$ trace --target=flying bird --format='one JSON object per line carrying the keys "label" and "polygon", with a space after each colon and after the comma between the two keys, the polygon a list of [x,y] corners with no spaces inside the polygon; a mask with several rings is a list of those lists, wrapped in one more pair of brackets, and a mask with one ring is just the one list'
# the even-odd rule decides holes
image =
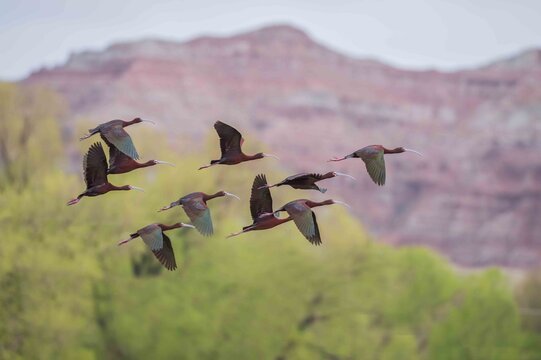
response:
{"label": "flying bird", "polygon": [[290,176],[286,178],[280,182],[273,185],[264,185],[263,187],[269,188],[273,187],[277,187],[285,185],[288,185],[295,189],[312,189],[320,191],[321,193],[325,193],[327,189],[318,187],[315,183],[322,180],[332,178],[338,176],[343,176],[348,177],[354,180],[356,179],[350,175],[337,172],[328,172],[324,174],[312,173],[302,173]]}
{"label": "flying bird", "polygon": [[250,210],[253,221],[251,225],[243,227],[242,231],[228,235],[228,238],[239,235],[246,232],[258,230],[264,230],[272,228],[289,221],[293,219],[289,217],[281,219],[276,216],[272,209],[272,197],[264,174],[260,174],[255,177],[252,185],[250,203]]}
{"label": "flying bird", "polygon": [[136,118],[130,121],[114,120],[98,125],[96,128],[90,129],[88,134],[79,139],[83,140],[99,133],[104,142],[109,146],[113,145],[123,153],[133,159],[138,161],[139,156],[131,138],[123,128],[141,122],[149,122],[154,124],[154,122],[150,120],[144,120],[140,118]]}
{"label": "flying bird", "polygon": [[223,191],[219,191],[216,193],[211,195],[201,192],[194,192],[183,197],[167,206],[165,206],[157,211],[162,211],[167,210],[176,206],[182,206],[185,212],[197,230],[204,236],[209,236],[213,234],[213,226],[210,211],[207,205],[207,201],[218,197],[229,196],[234,197],[240,200],[240,198],[234,194]]}
{"label": "flying bird", "polygon": [[85,155],[83,161],[83,168],[85,181],[87,188],[84,192],[68,202],[67,205],[73,205],[78,203],[82,197],[87,196],[92,197],[102,195],[110,191],[121,190],[136,190],[143,191],[143,189],[134,186],[126,185],[118,187],[108,182],[107,175],[107,163],[105,154],[101,143],[93,143]]}
{"label": "flying bird", "polygon": [[185,224],[179,222],[170,226],[162,224],[157,224],[157,223],[148,225],[134,233],[130,234],[130,238],[122,241],[117,244],[120,246],[140,236],[145,243],[164,267],[169,270],[175,270],[177,267],[175,257],[170,238],[163,232],[165,231],[185,227],[193,228],[193,225]]}
{"label": "flying bird", "polygon": [[374,183],[381,186],[385,185],[386,175],[384,154],[393,154],[407,152],[412,152],[422,156],[422,154],[414,150],[401,147],[393,149],[388,149],[380,145],[370,145],[356,151],[342,158],[334,158],[328,161],[341,161],[350,158],[360,158],[364,161],[367,170]]}
{"label": "flying bird", "polygon": [[136,169],[152,166],[159,164],[164,164],[174,166],[174,164],[165,161],[155,160],[150,160],[144,163],[140,163],[134,160],[120,151],[113,145],[109,145],[109,167],[106,174],[120,174],[129,172]]}
{"label": "flying bird", "polygon": [[266,157],[273,157],[278,159],[278,157],[272,154],[258,153],[254,155],[247,155],[243,153],[241,147],[244,141],[239,131],[232,127],[218,120],[214,125],[220,139],[221,158],[217,160],[212,160],[209,165],[201,166],[199,170],[220,164],[225,165],[233,165],[252,160],[260,159]]}
{"label": "flying bird", "polygon": [[305,199],[300,199],[289,202],[274,212],[278,213],[285,210],[293,220],[299,230],[305,237],[308,241],[314,245],[321,245],[322,242],[315,214],[311,209],[315,207],[336,204],[340,204],[349,207],[349,205],[343,202],[331,199],[320,202],[317,202]]}

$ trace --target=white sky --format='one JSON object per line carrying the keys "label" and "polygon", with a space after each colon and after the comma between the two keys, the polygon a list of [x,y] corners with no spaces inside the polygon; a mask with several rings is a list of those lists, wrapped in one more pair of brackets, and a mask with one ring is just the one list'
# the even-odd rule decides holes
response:
{"label": "white sky", "polygon": [[68,0],[0,0],[0,79],[15,80],[44,65],[50,66],[62,63],[70,53],[87,49],[100,49],[115,41],[154,37],[181,40],[186,40],[198,35],[228,35],[276,23],[285,23],[299,27],[324,44],[344,53],[359,57],[373,57],[398,66],[417,69],[431,67],[448,70],[477,65],[533,47],[541,47],[541,0],[357,0],[353,1],[293,0],[184,0],[180,1],[126,0]]}

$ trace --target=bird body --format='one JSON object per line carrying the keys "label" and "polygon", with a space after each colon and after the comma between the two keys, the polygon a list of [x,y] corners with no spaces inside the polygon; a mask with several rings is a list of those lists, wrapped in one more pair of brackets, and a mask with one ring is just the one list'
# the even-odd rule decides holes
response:
{"label": "bird body", "polygon": [[338,176],[344,176],[356,179],[349,175],[336,172],[328,172],[324,174],[312,173],[301,173],[294,175],[290,176],[286,178],[280,182],[273,185],[266,185],[267,188],[278,186],[288,185],[295,189],[311,189],[319,191],[324,194],[328,189],[321,188],[315,184],[316,182]]}
{"label": "bird body", "polygon": [[392,149],[388,149],[380,145],[369,145],[341,158],[334,158],[328,161],[341,161],[350,158],[358,158],[362,159],[371,178],[377,185],[384,186],[386,179],[386,175],[384,154],[391,154],[402,153],[407,151],[415,153],[422,156],[423,155],[414,150],[401,147]]}
{"label": "bird body", "polygon": [[219,191],[214,194],[208,194],[201,192],[197,192],[191,193],[168,205],[159,210],[160,211],[167,210],[175,206],[182,206],[185,212],[190,219],[197,230],[204,236],[208,236],[213,234],[213,226],[210,211],[206,202],[217,197],[230,196],[240,199],[235,195],[224,191]]}
{"label": "bird body", "polygon": [[80,139],[83,140],[99,133],[104,142],[109,146],[113,146],[126,155],[135,160],[139,159],[139,156],[131,138],[123,128],[144,121],[153,123],[152,121],[139,118],[136,118],[130,121],[118,120],[113,120],[99,125],[93,129],[89,129],[89,133]]}
{"label": "bird body", "polygon": [[140,236],[145,243],[164,267],[169,270],[175,270],[177,267],[173,249],[170,239],[164,232],[170,230],[183,227],[194,227],[191,225],[178,222],[172,225],[167,225],[155,223],[144,227],[131,234],[129,239],[119,242],[118,245],[122,245]]}
{"label": "bird body", "polygon": [[243,227],[242,231],[229,235],[228,237],[239,235],[246,232],[258,230],[264,230],[272,228],[284,223],[293,220],[289,217],[280,219],[274,213],[272,209],[272,198],[267,183],[266,178],[264,174],[260,174],[255,177],[252,186],[250,202],[250,209],[253,221],[253,224]]}
{"label": "bird body", "polygon": [[83,166],[85,182],[87,186],[86,190],[75,198],[69,201],[66,205],[73,205],[78,203],[82,197],[86,196],[91,197],[102,195],[115,190],[138,190],[142,191],[142,189],[130,185],[116,186],[108,182],[107,175],[107,163],[104,151],[101,143],[93,143],[89,149],[83,160]]}
{"label": "bird body", "polygon": [[171,166],[175,166],[168,162],[157,160],[150,160],[144,163],[140,163],[134,160],[120,151],[113,145],[109,145],[109,167],[106,174],[120,174],[129,172],[138,169],[153,166],[159,164],[166,164]]}
{"label": "bird body", "polygon": [[259,159],[266,157],[277,157],[271,154],[259,153],[252,155],[247,155],[243,153],[241,147],[244,142],[241,133],[234,128],[218,120],[214,125],[214,127],[219,136],[220,140],[221,158],[216,160],[212,160],[209,165],[201,166],[199,170],[216,165],[235,165],[244,162]]}

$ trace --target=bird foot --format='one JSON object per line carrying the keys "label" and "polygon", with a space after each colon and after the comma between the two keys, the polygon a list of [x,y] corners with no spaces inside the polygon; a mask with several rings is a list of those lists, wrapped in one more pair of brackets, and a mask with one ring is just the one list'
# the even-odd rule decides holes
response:
{"label": "bird foot", "polygon": [[79,198],[75,198],[69,201],[68,202],[67,204],[68,206],[77,204],[80,200]]}

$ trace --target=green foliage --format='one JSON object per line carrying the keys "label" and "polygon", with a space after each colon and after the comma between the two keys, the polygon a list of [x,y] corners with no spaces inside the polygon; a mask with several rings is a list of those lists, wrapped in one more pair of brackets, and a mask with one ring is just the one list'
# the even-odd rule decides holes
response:
{"label": "green foliage", "polygon": [[[291,222],[268,231],[254,232],[226,240],[226,235],[251,222],[247,202],[253,176],[263,171],[271,182],[284,177],[273,160],[266,159],[233,167],[217,167],[198,172],[196,169],[213,157],[183,154],[163,142],[157,130],[141,125],[130,130],[143,159],[156,158],[175,162],[177,167],[158,166],[109,178],[116,185],[128,184],[145,187],[146,192],[117,192],[94,198],[83,198],[80,204],[69,208],[64,203],[85,188],[78,164],[76,173],[65,173],[52,165],[62,161],[59,128],[53,114],[60,114],[50,93],[4,85],[0,89],[0,110],[11,117],[0,119],[3,129],[19,135],[24,91],[36,94],[35,103],[48,104],[44,109],[37,107],[32,119],[41,119],[39,132],[32,131],[21,144],[1,135],[0,142],[9,145],[8,161],[3,160],[0,176],[0,225],[4,240],[0,249],[0,359],[437,359],[518,359],[523,349],[532,349],[532,337],[521,330],[516,306],[501,274],[495,270],[460,278],[446,262],[429,250],[418,248],[396,249],[372,242],[357,221],[339,205],[316,209],[324,244],[320,247],[310,246]],[[190,228],[169,231],[180,270],[173,272],[164,271],[139,239],[119,248],[115,243],[149,223],[189,222],[180,207],[158,214],[156,210],[192,191],[214,192],[221,189],[241,195],[242,201],[222,197],[209,202],[215,226],[215,235],[206,239]],[[321,194],[281,188],[273,191],[275,207],[297,197],[327,198]],[[83,153],[96,138],[84,141],[70,140]]]}

